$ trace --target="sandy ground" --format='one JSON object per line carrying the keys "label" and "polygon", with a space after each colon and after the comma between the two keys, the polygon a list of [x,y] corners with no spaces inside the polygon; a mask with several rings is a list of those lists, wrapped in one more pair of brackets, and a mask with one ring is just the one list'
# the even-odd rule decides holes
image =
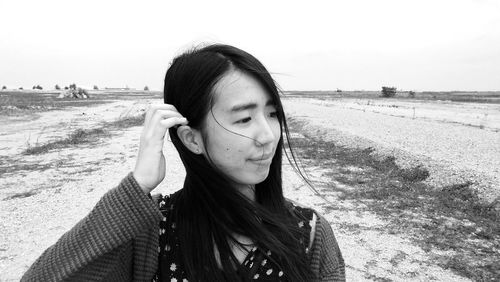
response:
{"label": "sandy ground", "polygon": [[322,137],[348,147],[366,148],[371,147],[375,149],[375,153],[385,156],[395,156],[398,164],[404,167],[413,167],[422,163],[432,173],[427,182],[436,187],[463,183],[470,181],[485,200],[489,202],[496,200],[500,202],[500,104],[485,104],[446,102],[429,103],[401,101],[389,99],[385,100],[375,100],[343,99],[328,101],[298,98],[285,100],[285,108],[289,114],[307,121],[311,124],[313,128],[320,127],[330,132]]}
{"label": "sandy ground", "polygon": [[[134,127],[118,132],[110,139],[103,139],[99,144],[83,145],[37,156],[21,157],[17,154],[26,147],[26,140],[46,140],[65,135],[70,129],[87,128],[104,120],[113,120],[124,114],[140,112],[150,101],[135,103],[131,101],[120,102],[88,108],[42,113],[36,121],[0,119],[0,158],[14,164],[23,165],[26,169],[3,175],[0,179],[0,281],[16,281],[37,257],[78,221],[88,213],[103,194],[116,185],[133,168],[138,147],[141,127]],[[289,166],[284,165],[285,195],[305,205],[313,207],[331,222],[347,264],[347,277],[349,281],[370,281],[382,279],[401,281],[469,281],[435,265],[428,254],[403,236],[381,231],[385,223],[372,213],[364,211],[357,203],[337,200],[335,193],[326,189],[322,167],[308,167],[307,171],[323,195],[336,205],[328,204],[309,190]],[[171,143],[166,142],[164,150],[168,162],[166,179],[155,191],[163,193],[170,193],[182,187],[184,171],[177,154]],[[321,127],[329,124],[331,119],[330,112],[310,118]],[[12,195],[29,191],[36,191],[31,197],[9,199]],[[357,224],[362,228],[355,230],[342,228],[342,223]],[[293,103],[286,102],[287,110],[293,110]],[[305,115],[296,110],[295,115]],[[11,165],[4,162],[2,166]]]}

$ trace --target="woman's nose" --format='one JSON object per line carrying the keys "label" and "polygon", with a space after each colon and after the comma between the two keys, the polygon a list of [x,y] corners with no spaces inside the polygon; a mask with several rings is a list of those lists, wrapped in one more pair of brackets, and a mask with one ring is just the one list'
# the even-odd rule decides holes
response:
{"label": "woman's nose", "polygon": [[261,146],[274,142],[276,137],[271,124],[266,120],[265,121],[264,120],[260,126],[259,125],[258,132],[256,137],[256,141],[257,145]]}

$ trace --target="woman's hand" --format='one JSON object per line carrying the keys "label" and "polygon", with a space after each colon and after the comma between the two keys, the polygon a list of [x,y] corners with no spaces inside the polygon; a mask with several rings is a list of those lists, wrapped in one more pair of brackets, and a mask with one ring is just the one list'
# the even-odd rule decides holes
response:
{"label": "woman's hand", "polygon": [[169,128],[178,125],[187,125],[188,121],[181,115],[173,105],[167,104],[151,105],[146,113],[144,127],[141,134],[139,151],[133,175],[136,180],[145,193],[149,193],[164,179],[166,169],[165,158],[163,152],[164,139],[166,133]]}

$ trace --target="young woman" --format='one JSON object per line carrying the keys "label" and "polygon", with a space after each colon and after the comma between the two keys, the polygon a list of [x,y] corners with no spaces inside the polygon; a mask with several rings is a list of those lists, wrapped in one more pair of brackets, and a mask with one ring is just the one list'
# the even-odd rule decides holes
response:
{"label": "young woman", "polygon": [[[313,210],[294,205],[283,197],[281,173],[284,137],[288,137],[288,130],[277,87],[266,68],[250,54],[229,45],[212,45],[189,51],[175,58],[166,74],[164,89],[164,104],[153,106],[147,112],[135,169],[117,187],[106,193],[92,211],[54,245],[47,249],[23,276],[23,281],[52,281],[67,280],[90,281],[335,281],[345,281],[344,262],[331,228],[327,221]],[[151,196],[151,192],[165,177],[165,160],[162,150],[167,130],[186,169],[186,176],[183,188],[174,194],[166,196]]]}

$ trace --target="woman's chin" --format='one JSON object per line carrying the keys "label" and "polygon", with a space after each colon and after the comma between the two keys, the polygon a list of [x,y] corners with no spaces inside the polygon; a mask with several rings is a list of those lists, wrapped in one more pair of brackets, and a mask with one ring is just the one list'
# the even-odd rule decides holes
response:
{"label": "woman's chin", "polygon": [[255,185],[264,182],[267,178],[269,174],[269,170],[265,170],[267,171],[261,171],[263,172],[256,173],[253,179],[253,185]]}
{"label": "woman's chin", "polygon": [[239,184],[242,185],[255,185],[264,182],[267,178],[269,174],[269,170],[265,171],[264,173],[264,171],[257,173],[253,173],[250,175],[246,175],[244,179],[235,179],[234,182]]}

